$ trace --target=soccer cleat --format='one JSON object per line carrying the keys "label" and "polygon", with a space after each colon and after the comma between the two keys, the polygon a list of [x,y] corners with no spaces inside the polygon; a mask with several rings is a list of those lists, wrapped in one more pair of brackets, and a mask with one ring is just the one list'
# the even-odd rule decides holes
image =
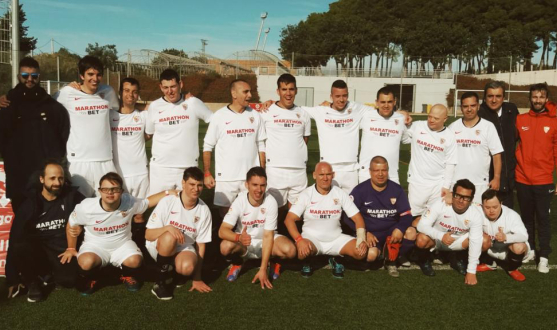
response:
{"label": "soccer cleat", "polygon": [[43,300],[44,298],[43,293],[42,293],[40,284],[36,281],[34,281],[29,284],[27,299],[28,302],[39,302]]}
{"label": "soccer cleat", "polygon": [[277,280],[280,276],[280,272],[281,266],[279,263],[275,262],[276,263],[271,262],[269,266],[269,278],[272,278],[272,280]]}
{"label": "soccer cleat", "polygon": [[84,296],[88,296],[94,293],[96,290],[97,281],[93,280],[87,280],[85,283],[85,284],[81,291],[81,295]]}
{"label": "soccer cleat", "polygon": [[491,265],[483,263],[478,265],[476,271],[478,272],[495,271],[497,268],[497,266],[495,262],[494,261]]}
{"label": "soccer cleat", "polygon": [[462,275],[466,275],[467,273],[466,265],[465,265],[463,261],[459,260],[455,260],[450,262],[450,267],[457,271],[458,273]]}
{"label": "soccer cleat", "polygon": [[535,252],[534,250],[530,250],[525,256],[523,259],[523,263],[527,263],[535,259]]}
{"label": "soccer cleat", "polygon": [[310,263],[308,262],[306,263],[304,263],[302,267],[301,272],[302,277],[309,278],[313,273],[313,269]]}
{"label": "soccer cleat", "polygon": [[398,264],[403,267],[411,267],[411,263],[406,256],[401,255],[398,259]]}
{"label": "soccer cleat", "polygon": [[179,274],[176,273],[174,277],[174,278],[173,282],[176,288],[180,288],[186,284],[188,279],[186,276]]}
{"label": "soccer cleat", "polygon": [[516,270],[508,272],[509,276],[515,280],[520,282],[525,281],[526,277],[518,270]]}
{"label": "soccer cleat", "polygon": [[388,255],[387,258],[389,261],[393,261],[397,260],[400,249],[402,244],[400,243],[391,243],[391,236],[386,237],[386,249],[385,249]]}
{"label": "soccer cleat", "polygon": [[329,265],[330,265],[332,269],[332,273],[335,278],[342,279],[344,276],[344,270],[345,270],[344,266],[336,261],[334,257],[331,257],[329,260]]}
{"label": "soccer cleat", "polygon": [[538,271],[541,273],[548,273],[549,271],[548,259],[544,257],[540,257],[540,260],[538,266]]}
{"label": "soccer cleat", "polygon": [[158,282],[153,285],[151,292],[160,300],[169,300],[173,299],[173,295],[170,289],[162,282]]}
{"label": "soccer cleat", "polygon": [[385,263],[385,267],[387,270],[389,275],[392,277],[398,278],[400,275],[394,262],[387,262],[389,263]]}
{"label": "soccer cleat", "polygon": [[121,276],[120,279],[124,284],[127,290],[131,292],[135,292],[139,290],[141,286],[141,283],[137,281],[134,277],[129,277]]}
{"label": "soccer cleat", "polygon": [[229,271],[227,275],[227,281],[231,282],[236,281],[240,273],[242,266],[243,265],[236,265],[232,264]]}
{"label": "soccer cleat", "polygon": [[423,274],[427,276],[435,276],[435,272],[430,261],[428,260],[426,261],[418,264]]}

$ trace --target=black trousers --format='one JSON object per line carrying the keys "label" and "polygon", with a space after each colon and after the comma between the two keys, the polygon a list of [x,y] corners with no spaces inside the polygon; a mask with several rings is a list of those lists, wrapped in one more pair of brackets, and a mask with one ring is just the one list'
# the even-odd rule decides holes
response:
{"label": "black trousers", "polygon": [[552,251],[550,245],[551,236],[550,209],[550,205],[554,194],[555,188],[554,184],[540,185],[528,185],[517,182],[516,185],[518,201],[523,222],[527,230],[529,238],[528,239],[531,249],[536,250],[535,239],[536,229],[538,234],[540,257],[547,258]]}

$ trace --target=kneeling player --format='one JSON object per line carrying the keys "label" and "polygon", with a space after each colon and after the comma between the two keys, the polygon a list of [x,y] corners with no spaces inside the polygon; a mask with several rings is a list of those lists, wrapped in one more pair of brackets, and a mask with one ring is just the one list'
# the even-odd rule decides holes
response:
{"label": "kneeling player", "polygon": [[[530,249],[528,242],[528,233],[518,213],[511,209],[503,205],[497,191],[490,189],[482,193],[482,206],[485,217],[483,222],[484,240],[483,247],[491,257],[501,261],[502,268],[514,279],[518,281],[525,281],[525,276],[518,269],[522,264],[523,258]],[[497,269],[495,265],[481,264],[477,268],[477,272],[489,271]]]}
{"label": "kneeling player", "polygon": [[[291,236],[295,240],[298,252],[298,258],[305,261],[301,274],[305,277],[311,276],[313,272],[308,258],[317,255],[330,255],[329,263],[332,267],[333,277],[344,278],[344,266],[336,260],[334,256],[348,256],[360,260],[364,258],[367,252],[366,232],[363,218],[347,193],[332,184],[334,173],[330,164],[325,162],[321,162],[316,165],[313,177],[316,183],[303,191],[295,204],[293,204],[285,220],[285,224]],[[342,210],[355,222],[357,239],[342,233],[340,222]],[[301,235],[296,226],[295,221],[301,220],[302,215],[304,219]]]}
{"label": "kneeling player", "polygon": [[[262,288],[273,288],[267,274],[267,266],[271,257],[283,259],[293,259],[296,255],[296,250],[294,244],[284,236],[276,234],[278,209],[276,200],[266,191],[267,183],[267,176],[265,170],[261,167],[253,167],[247,172],[245,185],[248,191],[247,193],[242,193],[236,198],[224,219],[219,231],[219,236],[222,240],[221,245],[221,253],[225,256],[233,256],[233,261],[227,277],[227,281],[236,281],[241,269],[242,259],[261,259],[261,266],[259,271],[255,276],[252,282],[259,280]],[[270,264],[271,279],[276,280],[280,274],[280,264],[275,262]]]}
{"label": "kneeling player", "polygon": [[163,198],[152,213],[148,222],[145,236],[147,241],[146,246],[152,258],[156,260],[157,264],[160,268],[159,278],[152,288],[152,292],[158,299],[169,300],[173,298],[171,287],[173,264],[177,274],[185,276],[193,276],[192,287],[189,291],[196,290],[202,292],[209,292],[213,290],[201,280],[202,264],[206,248],[205,244],[211,242],[211,226],[212,220],[209,208],[199,197],[203,189],[203,173],[198,167],[189,167],[184,172],[182,182],[182,192],[177,196],[170,196]]}
{"label": "kneeling player", "polygon": [[[465,276],[465,284],[472,285],[477,284],[476,269],[482,246],[482,226],[483,216],[480,211],[470,205],[475,193],[475,186],[467,179],[457,180],[453,188],[452,205],[445,204],[443,200],[439,200],[427,209],[418,225],[419,233],[416,240],[416,252],[421,270],[425,275],[432,276],[436,275],[429,260],[431,248],[450,252],[450,266]],[[465,256],[468,248],[468,267],[465,266]]]}
{"label": "kneeling player", "polygon": [[[100,198],[88,198],[78,205],[70,216],[67,228],[68,249],[61,255],[61,263],[69,262],[73,256],[77,256],[79,268],[79,283],[82,294],[87,295],[94,292],[97,281],[95,275],[99,268],[104,267],[110,264],[122,269],[122,279],[129,291],[137,291],[141,285],[136,279],[139,269],[142,264],[142,255],[139,249],[132,239],[131,226],[131,221],[134,215],[145,212],[149,207],[153,207],[165,195],[165,191],[144,199],[137,199],[128,194],[123,192],[123,179],[116,173],[110,172],[101,177],[99,184]],[[84,241],[77,254],[76,247],[77,238],[76,231],[80,232],[83,227],[85,231]]]}

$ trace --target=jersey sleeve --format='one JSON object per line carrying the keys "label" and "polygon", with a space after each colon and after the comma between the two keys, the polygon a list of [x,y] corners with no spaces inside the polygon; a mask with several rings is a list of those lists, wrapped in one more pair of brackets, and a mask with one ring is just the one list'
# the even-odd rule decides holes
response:
{"label": "jersey sleeve", "polygon": [[[265,125],[262,117],[256,111],[258,118],[259,116],[259,121],[256,140],[257,142],[261,142],[267,139],[265,128]],[[259,150],[262,151],[266,151],[264,150]]]}
{"label": "jersey sleeve", "polygon": [[425,213],[422,216],[419,222],[417,227],[418,231],[425,234],[434,239],[442,240],[443,236],[445,233],[436,229],[433,226],[436,220],[441,214],[442,205],[443,201],[438,201],[427,209]]}
{"label": "jersey sleeve", "polygon": [[212,151],[216,144],[218,140],[218,135],[219,131],[218,126],[218,122],[220,117],[218,113],[216,113],[212,118],[204,138],[204,142],[203,151]]}
{"label": "jersey sleeve", "polygon": [[302,113],[304,120],[304,137],[310,136],[311,134],[311,119],[307,113],[308,112],[302,111]]}
{"label": "jersey sleeve", "polygon": [[299,217],[302,217],[306,209],[309,202],[309,197],[307,193],[307,191],[303,191],[299,196],[298,200],[293,204],[289,211]]}
{"label": "jersey sleeve", "polygon": [[474,274],[476,273],[476,269],[479,262],[479,258],[481,253],[483,236],[483,227],[482,225],[483,221],[482,219],[483,217],[478,210],[475,210],[475,216],[470,220],[469,239],[468,264],[467,269],[467,273]]}
{"label": "jersey sleeve", "polygon": [[317,120],[317,118],[319,118],[320,107],[312,107],[302,106],[301,108],[307,113],[309,117],[315,119],[313,120]]}
{"label": "jersey sleeve", "polygon": [[520,243],[528,241],[528,234],[526,229],[518,213],[511,210],[508,210],[513,212],[509,217],[508,227],[506,231],[506,239],[505,243]]}
{"label": "jersey sleeve", "polygon": [[205,123],[209,123],[210,122],[213,115],[213,113],[200,99],[193,97],[187,100],[191,100],[192,106],[194,107],[197,117],[204,121]]}
{"label": "jersey sleeve", "polygon": [[67,109],[68,101],[67,103],[68,95],[68,88],[72,88],[67,86],[65,87],[64,87],[54,94],[53,98]]}
{"label": "jersey sleeve", "polygon": [[106,93],[103,98],[104,99],[109,102],[109,108],[113,110],[118,111],[120,108],[120,104],[117,96],[116,93],[112,87],[108,85],[104,85],[106,86]]}
{"label": "jersey sleeve", "polygon": [[343,190],[339,188],[341,198],[342,208],[346,215],[351,218],[352,217],[359,213],[359,210],[354,203],[348,194]]}
{"label": "jersey sleeve", "polygon": [[402,142],[405,144],[410,144],[412,141],[412,137],[414,133],[414,127],[416,127],[416,123],[405,129],[402,136]]}
{"label": "jersey sleeve", "polygon": [[[241,204],[241,195],[237,195],[239,196],[234,201],[228,211],[223,220],[223,223],[227,223],[233,227],[237,224],[243,210],[243,208]],[[242,229],[241,227],[240,230]]]}
{"label": "jersey sleeve", "polygon": [[149,203],[148,199],[139,199],[132,196],[129,197],[132,197],[133,204],[132,211],[135,214],[142,214],[148,209]]}
{"label": "jersey sleeve", "polygon": [[490,122],[489,123],[486,119],[488,129],[487,132],[488,147],[491,154],[491,155],[495,155],[503,152],[504,150],[500,140],[497,133],[495,126]]}
{"label": "jersey sleeve", "polygon": [[168,210],[169,204],[167,199],[169,196],[162,199],[157,205],[151,214],[147,223],[146,226],[147,229],[153,229],[165,227],[165,223],[168,216]]}
{"label": "jersey sleeve", "polygon": [[149,135],[153,135],[155,132],[155,119],[154,115],[156,111],[151,107],[150,106],[148,110],[146,110],[146,118],[145,133]]}
{"label": "jersey sleeve", "polygon": [[447,146],[445,150],[445,164],[450,164],[455,165],[458,163],[458,159],[457,146],[456,141],[454,137],[454,131],[453,133],[451,129],[451,134],[450,142]]}
{"label": "jersey sleeve", "polygon": [[201,224],[199,227],[199,232],[197,236],[196,237],[196,242],[199,243],[208,243],[212,241],[211,226],[212,228],[212,219],[211,214],[209,208],[205,205],[204,204],[203,211],[203,219],[200,220]]}
{"label": "jersey sleeve", "polygon": [[266,216],[265,222],[264,229],[265,230],[275,231],[277,229],[278,209],[277,203],[275,199],[270,195],[266,197],[271,199],[268,204],[268,208],[265,212]]}
{"label": "jersey sleeve", "polygon": [[71,227],[79,225],[84,226],[88,224],[87,219],[87,218],[84,211],[83,210],[83,206],[82,204],[78,204],[75,208],[73,212],[71,213],[68,221]]}

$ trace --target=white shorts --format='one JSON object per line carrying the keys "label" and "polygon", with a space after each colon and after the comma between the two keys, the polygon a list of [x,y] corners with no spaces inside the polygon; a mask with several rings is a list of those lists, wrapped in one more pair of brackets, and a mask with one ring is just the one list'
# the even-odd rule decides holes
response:
{"label": "white shorts", "polygon": [[[157,240],[153,241],[146,241],[146,248],[150,256],[151,256],[156,262],[158,253],[157,246]],[[181,245],[177,245],[175,249],[173,254],[175,255],[181,252],[188,251],[193,253],[197,253],[193,244],[183,244]]]}
{"label": "white shorts", "polygon": [[440,184],[436,186],[423,186],[410,183],[409,184],[408,196],[412,214],[414,216],[421,216],[426,210],[428,206],[430,206],[437,201],[441,199],[441,191],[442,185]]}
{"label": "white shorts", "polygon": [[91,197],[98,196],[99,181],[101,177],[110,172],[117,172],[112,160],[107,161],[77,162],[69,163],[69,170],[71,177],[72,185],[77,186],[79,191],[86,197]]}
{"label": "white shorts", "polygon": [[352,171],[335,171],[335,176],[333,180],[333,185],[337,186],[342,189],[349,194],[351,193],[354,187],[358,185],[358,173],[357,169]]}
{"label": "white shorts", "polygon": [[217,181],[215,188],[214,205],[224,207],[230,207],[232,203],[236,198],[240,192],[248,190],[245,187],[245,180],[241,180],[237,181]]}
{"label": "white shorts", "polygon": [[[242,257],[242,258],[247,259],[261,259],[262,257],[262,251],[263,239],[256,239],[252,238],[250,246],[247,247],[247,251],[246,252]],[[279,237],[284,236],[276,233],[274,235],[274,240],[275,240]]]}
{"label": "white shorts", "polygon": [[344,234],[340,234],[336,239],[327,242],[318,240],[314,237],[302,233],[302,238],[310,240],[314,244],[317,249],[317,255],[323,255],[338,256],[345,245],[352,240],[354,240],[357,238]]}
{"label": "white shorts", "polygon": [[267,167],[266,171],[268,179],[267,181],[268,187],[267,191],[274,197],[277,202],[278,208],[286,205],[287,201],[293,204],[297,201],[299,195],[307,186],[307,176],[306,169],[290,168]]}
{"label": "white shorts", "polygon": [[79,250],[78,257],[84,253],[93,253],[101,258],[102,262],[102,267],[106,267],[109,263],[116,267],[121,267],[122,263],[128,258],[134,255],[138,255],[142,256],[141,250],[137,246],[134,241],[130,240],[125,241],[120,247],[113,249],[106,249],[98,245],[98,243],[89,242],[83,243]]}
{"label": "white shorts", "polygon": [[149,190],[149,174],[144,174],[142,175],[132,176],[128,177],[124,177],[124,187],[127,192],[131,195],[138,198],[145,199]]}
{"label": "white shorts", "polygon": [[469,233],[466,233],[462,235],[452,235],[452,237],[456,239],[455,240],[452,244],[448,246],[444,244],[441,240],[435,240],[435,245],[434,249],[441,251],[460,251],[464,250],[462,243],[469,237]]}
{"label": "white shorts", "polygon": [[478,204],[482,204],[481,196],[488,188],[489,190],[489,184],[476,185],[475,183],[475,193],[474,197],[473,202]]}
{"label": "white shorts", "polygon": [[[506,259],[510,244],[511,245],[516,243],[501,243],[495,245],[488,249],[487,254],[488,252],[488,255],[496,259],[502,260]],[[529,244],[526,240],[526,242],[517,242],[520,243],[525,243],[527,247],[526,254],[527,255],[530,251],[531,249]]]}
{"label": "white shorts", "polygon": [[151,165],[150,168],[149,192],[149,196],[156,194],[163,191],[175,189],[182,190],[182,180],[184,172],[186,168],[163,167],[155,165]]}

